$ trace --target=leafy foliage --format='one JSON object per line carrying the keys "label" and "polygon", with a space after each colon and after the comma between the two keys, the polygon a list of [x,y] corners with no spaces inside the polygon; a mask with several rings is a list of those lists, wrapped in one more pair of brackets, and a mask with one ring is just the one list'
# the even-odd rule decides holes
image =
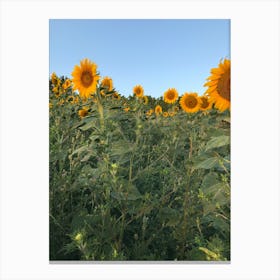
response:
{"label": "leafy foliage", "polygon": [[[190,114],[180,110],[173,116],[166,117],[153,115],[147,116],[146,112],[159,104],[166,111],[173,110],[180,103],[165,104],[161,98],[157,99],[149,97],[148,105],[133,96],[114,99],[111,91],[107,92],[97,103],[94,97],[83,101],[70,88],[59,94],[54,94],[50,86],[50,118],[49,122],[50,162],[49,166],[50,176],[49,208],[50,218],[50,260],[230,260],[230,124],[228,111],[220,113],[214,109],[209,111]],[[89,107],[87,116],[81,118],[78,112],[85,106]],[[129,111],[123,110],[129,106]]]}

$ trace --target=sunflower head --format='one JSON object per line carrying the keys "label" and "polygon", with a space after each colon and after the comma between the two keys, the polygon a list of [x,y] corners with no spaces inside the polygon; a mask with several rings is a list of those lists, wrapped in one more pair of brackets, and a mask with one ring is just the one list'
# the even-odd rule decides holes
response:
{"label": "sunflower head", "polygon": [[200,96],[199,99],[201,100],[200,109],[201,111],[205,111],[210,109],[212,108],[212,104],[209,100],[209,99],[205,94],[204,96]]}
{"label": "sunflower head", "polygon": [[170,117],[173,117],[176,113],[173,111],[168,113]]}
{"label": "sunflower head", "polygon": [[82,118],[83,118],[88,115],[88,112],[89,108],[87,107],[83,107],[82,109],[78,111],[79,116]]}
{"label": "sunflower head", "polygon": [[133,89],[133,91],[134,95],[138,98],[142,98],[144,95],[144,90],[142,86],[140,85],[136,85]]}
{"label": "sunflower head", "polygon": [[180,102],[181,107],[185,112],[190,113],[194,113],[198,111],[200,107],[201,102],[197,95],[197,93],[186,93],[181,97]]}
{"label": "sunflower head", "polygon": [[113,89],[113,82],[111,78],[109,77],[104,77],[101,82],[101,86],[105,88],[106,88],[107,91],[112,91]]}
{"label": "sunflower head", "polygon": [[82,59],[84,60],[80,61],[80,66],[76,65],[72,73],[74,87],[73,88],[74,90],[78,90],[82,98],[86,98],[90,97],[90,95],[96,92],[96,87],[98,80],[99,82],[100,77],[97,72],[97,65],[89,60],[90,59]]}
{"label": "sunflower head", "polygon": [[71,80],[69,79],[67,79],[63,84],[62,86],[64,90],[68,89],[71,85]]}
{"label": "sunflower head", "polygon": [[143,102],[146,106],[148,104],[149,100],[147,96],[144,96],[143,98]]}
{"label": "sunflower head", "polygon": [[71,95],[66,98],[66,102],[68,102],[72,104],[74,103],[74,96]]}
{"label": "sunflower head", "polygon": [[153,114],[154,110],[152,109],[151,109],[146,112],[146,116],[151,116]]}
{"label": "sunflower head", "polygon": [[156,115],[158,115],[162,113],[162,107],[159,105],[156,106],[154,111]]}
{"label": "sunflower head", "polygon": [[53,94],[54,92],[56,96],[59,96],[59,89],[56,85],[54,88],[53,86],[52,92],[53,90]]}
{"label": "sunflower head", "polygon": [[164,94],[164,100],[166,103],[170,103],[171,104],[175,103],[178,98],[178,93],[176,89],[175,88],[171,88],[167,90]]}
{"label": "sunflower head", "polygon": [[123,109],[126,113],[127,112],[131,109],[128,107],[127,107]]}
{"label": "sunflower head", "polygon": [[208,82],[207,82],[203,85],[208,87],[209,88],[205,91],[209,96],[209,100],[214,103],[216,108],[220,111],[222,112],[230,108],[230,60],[226,59],[223,59],[225,60],[220,62],[218,68],[215,68],[211,69],[211,74],[212,75],[207,78]]}
{"label": "sunflower head", "polygon": [[57,76],[55,72],[54,71],[51,75],[51,80],[53,84],[54,84],[54,83],[57,78]]}
{"label": "sunflower head", "polygon": [[163,117],[168,117],[169,115],[169,113],[167,112],[163,112]]}
{"label": "sunflower head", "polygon": [[58,77],[54,71],[51,76],[51,79],[52,83],[54,86],[58,86],[59,87],[61,83],[61,81]]}
{"label": "sunflower head", "polygon": [[120,94],[118,92],[114,92],[112,95],[113,99],[120,100],[121,98]]}
{"label": "sunflower head", "polygon": [[64,99],[60,99],[58,103],[58,105],[62,106],[65,102],[65,100]]}

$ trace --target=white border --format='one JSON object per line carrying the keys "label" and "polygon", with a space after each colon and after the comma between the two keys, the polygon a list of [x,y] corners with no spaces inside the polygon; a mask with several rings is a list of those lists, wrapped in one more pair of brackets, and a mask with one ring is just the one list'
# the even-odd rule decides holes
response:
{"label": "white border", "polygon": [[[210,1],[182,1],[178,0],[154,1],[29,1],[1,0],[1,8],[1,188],[0,199],[1,227],[0,279],[123,279],[267,279],[279,279],[279,232],[279,104],[279,2],[275,0],[251,1]],[[232,259],[229,265],[203,265],[199,264],[169,265],[149,265],[141,264],[119,265],[115,264],[73,265],[59,265],[49,264],[48,257],[48,81],[48,22],[50,18],[231,18],[232,101]]]}

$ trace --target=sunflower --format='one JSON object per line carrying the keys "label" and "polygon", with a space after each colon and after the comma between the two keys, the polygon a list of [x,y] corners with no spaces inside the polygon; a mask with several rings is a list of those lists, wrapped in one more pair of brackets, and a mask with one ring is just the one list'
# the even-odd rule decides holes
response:
{"label": "sunflower", "polygon": [[147,116],[151,116],[153,114],[154,110],[152,109],[151,109],[147,111],[146,114]]}
{"label": "sunflower", "polygon": [[87,98],[93,93],[95,93],[97,83],[100,78],[100,77],[97,73],[96,68],[97,70],[97,65],[89,60],[90,59],[82,59],[84,60],[80,61],[80,66],[76,65],[72,73],[73,78],[74,90],[78,89],[82,98]]}
{"label": "sunflower", "polygon": [[55,82],[57,78],[57,76],[55,72],[54,71],[51,75],[51,78],[52,84],[55,84]]}
{"label": "sunflower", "polygon": [[61,107],[65,102],[64,99],[60,99],[58,103]]}
{"label": "sunflower", "polygon": [[114,92],[112,96],[114,100],[115,99],[120,100],[121,98],[120,94],[118,92]]}
{"label": "sunflower", "polygon": [[169,113],[167,112],[163,112],[163,117],[168,117],[169,115]]}
{"label": "sunflower", "polygon": [[79,116],[82,118],[83,118],[88,115],[88,112],[89,108],[87,107],[83,107],[82,109],[78,111]]}
{"label": "sunflower", "polygon": [[142,86],[141,85],[137,85],[133,88],[133,92],[136,97],[141,98],[144,96],[144,90]]}
{"label": "sunflower", "polygon": [[211,74],[212,75],[207,78],[208,82],[204,84],[204,86],[208,86],[208,88],[206,92],[209,96],[210,102],[213,102],[218,110],[222,112],[228,109],[230,109],[230,60],[226,59],[224,59],[224,61],[219,63],[219,64],[218,68],[215,68],[211,69]]}
{"label": "sunflower", "polygon": [[51,76],[51,80],[53,85],[56,86],[60,86],[61,82],[61,81],[58,77],[54,71]]}
{"label": "sunflower", "polygon": [[71,80],[69,79],[67,79],[63,84],[62,86],[64,90],[68,89],[71,85]]}
{"label": "sunflower", "polygon": [[158,104],[155,108],[155,114],[158,115],[162,113],[162,107],[159,105]]}
{"label": "sunflower", "polygon": [[210,102],[208,97],[205,94],[204,96],[200,96],[199,99],[201,100],[200,109],[201,111],[205,111],[211,109],[212,107],[212,102]]}
{"label": "sunflower", "polygon": [[185,112],[190,113],[194,113],[198,111],[200,107],[201,102],[202,101],[198,98],[197,93],[186,93],[181,97],[180,102],[181,107]]}
{"label": "sunflower", "polygon": [[128,107],[127,107],[123,109],[126,113],[127,112],[131,109]]}
{"label": "sunflower", "polygon": [[169,116],[172,117],[176,114],[173,110],[172,112],[169,112]]}
{"label": "sunflower", "polygon": [[107,91],[112,91],[113,87],[113,82],[111,78],[109,77],[104,77],[102,81],[101,82],[101,86],[107,89]]}
{"label": "sunflower", "polygon": [[74,100],[74,96],[71,95],[66,98],[66,102],[73,104]]}
{"label": "sunflower", "polygon": [[164,94],[164,100],[166,103],[170,103],[171,104],[175,103],[178,98],[178,93],[176,89],[175,88],[171,88],[167,90]]}
{"label": "sunflower", "polygon": [[55,95],[57,98],[61,96],[62,92],[63,93],[61,88],[57,86],[55,86],[52,90]]}
{"label": "sunflower", "polygon": [[55,87],[53,87],[52,91],[57,95],[55,96],[59,95],[59,89],[56,85]]}
{"label": "sunflower", "polygon": [[144,96],[143,98],[143,102],[146,106],[147,105],[149,101],[147,96]]}

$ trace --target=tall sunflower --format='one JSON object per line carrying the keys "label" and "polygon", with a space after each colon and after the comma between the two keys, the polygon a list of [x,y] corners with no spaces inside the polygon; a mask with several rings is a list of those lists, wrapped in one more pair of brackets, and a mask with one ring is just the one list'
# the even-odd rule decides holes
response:
{"label": "tall sunflower", "polygon": [[146,116],[151,116],[153,114],[154,110],[153,109],[149,109],[146,113]]}
{"label": "tall sunflower", "polygon": [[171,103],[169,104],[175,103],[178,98],[178,93],[176,89],[175,88],[171,88],[167,90],[164,94],[164,101],[167,103]]}
{"label": "tall sunflower", "polygon": [[157,105],[154,110],[155,114],[158,115],[162,113],[162,107],[159,105]]}
{"label": "tall sunflower", "polygon": [[72,73],[73,78],[72,80],[74,85],[73,89],[75,90],[78,89],[81,96],[81,97],[86,98],[90,97],[90,95],[96,91],[96,87],[97,83],[100,78],[100,77],[97,72],[97,65],[89,60],[90,59],[82,59],[84,60],[80,61],[80,66],[76,65]]}
{"label": "tall sunflower", "polygon": [[80,118],[83,118],[87,116],[88,114],[89,108],[88,107],[84,107],[78,111],[78,116],[79,114]]}
{"label": "tall sunflower", "polygon": [[141,98],[144,96],[144,90],[142,86],[141,85],[137,85],[133,88],[133,92],[136,97]]}
{"label": "tall sunflower", "polygon": [[200,109],[201,111],[205,111],[211,109],[212,107],[212,102],[210,102],[208,97],[205,94],[204,96],[200,96],[199,99],[201,100]]}
{"label": "tall sunflower", "polygon": [[62,86],[64,90],[68,89],[71,85],[71,80],[70,79],[66,79],[66,80],[63,84]]}
{"label": "tall sunflower", "polygon": [[101,82],[101,86],[107,89],[107,91],[112,91],[113,87],[113,82],[111,78],[109,77],[104,77]]}
{"label": "tall sunflower", "polygon": [[121,98],[120,94],[118,92],[114,92],[112,96],[114,98],[112,99],[120,100]]}
{"label": "tall sunflower", "polygon": [[186,93],[181,97],[180,102],[181,107],[185,112],[190,113],[194,113],[198,111],[200,107],[201,102],[202,101],[198,98],[197,93]]}
{"label": "tall sunflower", "polygon": [[54,71],[51,76],[51,80],[53,85],[56,86],[58,86],[59,88],[61,81],[58,77]]}
{"label": "tall sunflower", "polygon": [[207,78],[208,82],[207,82],[203,85],[208,87],[209,88],[205,91],[209,95],[210,101],[214,103],[216,108],[220,111],[222,112],[230,108],[230,60],[226,59],[224,59],[224,61],[219,63],[219,64],[218,68],[215,68],[211,69],[211,74],[212,75]]}
{"label": "tall sunflower", "polygon": [[143,98],[143,102],[146,106],[148,104],[149,100],[147,96],[144,96]]}

